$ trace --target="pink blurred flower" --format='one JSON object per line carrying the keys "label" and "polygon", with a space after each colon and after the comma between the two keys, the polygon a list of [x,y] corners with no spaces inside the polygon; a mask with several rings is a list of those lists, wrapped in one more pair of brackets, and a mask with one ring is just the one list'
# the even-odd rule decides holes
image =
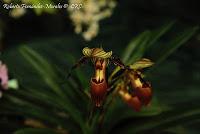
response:
{"label": "pink blurred flower", "polygon": [[0,61],[0,87],[5,90],[8,89],[8,73],[6,65],[4,64]]}

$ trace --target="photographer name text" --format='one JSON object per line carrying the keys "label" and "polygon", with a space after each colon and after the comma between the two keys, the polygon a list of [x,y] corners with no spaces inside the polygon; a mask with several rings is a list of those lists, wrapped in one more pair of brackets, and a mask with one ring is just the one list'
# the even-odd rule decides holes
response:
{"label": "photographer name text", "polygon": [[34,4],[15,4],[12,3],[8,4],[3,4],[3,7],[6,9],[21,8],[29,9],[34,8],[54,8],[59,9],[66,8],[79,9],[83,8],[83,5],[79,3],[69,4],[59,4],[61,3],[55,4],[40,4],[42,3]]}

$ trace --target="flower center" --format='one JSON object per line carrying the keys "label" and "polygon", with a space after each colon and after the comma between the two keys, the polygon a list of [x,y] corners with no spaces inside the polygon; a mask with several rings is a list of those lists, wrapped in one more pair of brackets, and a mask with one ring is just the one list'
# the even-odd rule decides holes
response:
{"label": "flower center", "polygon": [[95,73],[94,80],[96,83],[100,83],[104,81],[105,80],[105,76],[106,64],[106,60],[99,58],[100,59],[96,59],[95,62]]}

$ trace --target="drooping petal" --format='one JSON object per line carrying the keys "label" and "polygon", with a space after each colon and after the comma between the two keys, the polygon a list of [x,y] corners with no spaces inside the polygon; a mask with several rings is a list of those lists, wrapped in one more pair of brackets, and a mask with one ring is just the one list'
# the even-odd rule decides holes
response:
{"label": "drooping petal", "polygon": [[142,79],[141,75],[140,77],[141,74],[139,74],[135,72],[136,73],[130,73],[129,76],[132,88],[135,95],[139,98],[143,105],[148,105],[150,102],[152,98],[152,89],[150,84]]}
{"label": "drooping petal", "polygon": [[142,105],[138,97],[136,96],[133,97],[127,101],[128,106],[132,108],[136,111],[140,111]]}
{"label": "drooping petal", "polygon": [[137,97],[138,95],[138,97],[144,105],[148,105],[150,102],[152,98],[152,91],[150,87],[139,87],[135,89],[134,90]]}
{"label": "drooping petal", "polygon": [[127,92],[122,90],[120,91],[119,92],[119,93],[122,98],[127,105],[131,108],[136,111],[140,111],[141,107],[142,107],[142,103],[141,102],[137,96],[133,96]]}

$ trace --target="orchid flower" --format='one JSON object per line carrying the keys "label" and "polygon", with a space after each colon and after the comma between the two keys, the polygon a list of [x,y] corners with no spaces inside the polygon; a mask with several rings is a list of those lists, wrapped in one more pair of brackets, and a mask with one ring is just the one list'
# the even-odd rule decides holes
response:
{"label": "orchid flower", "polygon": [[[99,107],[103,105],[102,104],[104,100],[108,90],[108,84],[106,74],[106,70],[109,62],[113,63],[118,66],[122,68],[125,68],[124,64],[120,61],[120,59],[115,56],[112,55],[112,51],[107,52],[102,49],[104,48],[91,48],[85,47],[82,52],[84,56],[80,58],[80,60],[71,68],[74,69],[80,65],[80,64],[84,63],[89,59],[91,60],[94,65],[94,75],[95,76],[91,77],[90,84],[90,90],[91,98],[95,105],[95,106]],[[70,76],[70,75],[71,74],[67,75]]]}

